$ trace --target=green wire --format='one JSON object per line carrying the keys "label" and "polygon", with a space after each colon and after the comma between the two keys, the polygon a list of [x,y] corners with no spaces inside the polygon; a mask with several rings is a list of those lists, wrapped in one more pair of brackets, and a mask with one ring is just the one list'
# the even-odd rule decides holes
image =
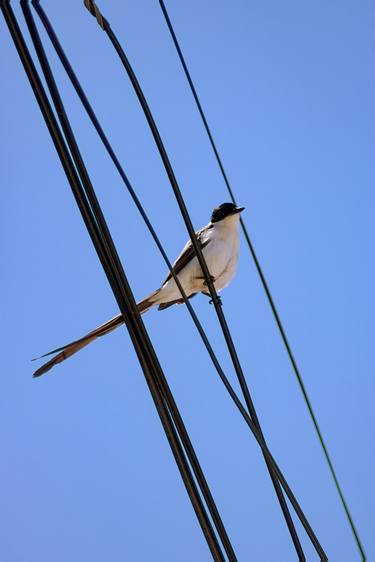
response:
{"label": "green wire", "polygon": [[[296,376],[305,401],[316,431],[332,476],[338,493],[343,506],[363,562],[366,562],[366,555],[344,496],[337,477],[315,415],[300,373],[287,338],[269,288],[257,257],[245,224],[241,218],[240,222],[247,243],[269,303]],[[159,0],[160,6],[164,16],[186,76],[209,139],[228,191],[232,201],[236,204],[235,198],[219,154],[193,83],[166,9],[163,0]]]}

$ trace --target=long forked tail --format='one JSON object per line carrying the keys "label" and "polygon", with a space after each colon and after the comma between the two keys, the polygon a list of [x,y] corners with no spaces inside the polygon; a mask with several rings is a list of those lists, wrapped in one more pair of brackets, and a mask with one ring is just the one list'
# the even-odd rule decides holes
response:
{"label": "long forked tail", "polygon": [[[49,371],[52,367],[70,357],[83,348],[99,337],[103,336],[114,330],[124,322],[122,314],[120,314],[87,334],[81,338],[74,341],[59,348],[53,350],[37,358],[38,359],[57,353],[54,357],[44,364],[32,374],[34,378],[38,377]],[[136,305],[140,314],[144,313],[152,307],[155,303],[154,297],[157,295],[158,291],[157,291]]]}

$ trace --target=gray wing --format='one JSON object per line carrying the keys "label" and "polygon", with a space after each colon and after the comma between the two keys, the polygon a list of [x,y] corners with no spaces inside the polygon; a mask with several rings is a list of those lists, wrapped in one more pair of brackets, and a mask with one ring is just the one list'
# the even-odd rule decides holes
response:
{"label": "gray wing", "polygon": [[[181,252],[173,264],[172,269],[177,276],[196,255],[191,239],[186,244]],[[214,226],[212,225],[203,228],[199,230],[195,233],[201,248],[202,249],[209,244],[210,238],[208,237],[209,231]],[[166,283],[172,278],[172,274],[169,273],[163,283],[162,286]]]}

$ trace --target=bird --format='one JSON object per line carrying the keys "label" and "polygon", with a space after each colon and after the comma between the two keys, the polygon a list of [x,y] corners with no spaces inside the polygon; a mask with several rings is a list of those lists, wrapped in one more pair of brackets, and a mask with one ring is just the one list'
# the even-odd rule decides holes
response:
{"label": "bird", "polygon": [[[215,289],[218,293],[231,282],[236,273],[239,254],[239,227],[240,215],[244,208],[231,203],[222,203],[212,211],[210,222],[195,233],[207,265]],[[184,247],[171,267],[177,277],[188,299],[200,293],[211,297],[191,239]],[[52,355],[57,354],[33,373],[34,378],[39,377],[49,371],[54,366],[70,357],[96,339],[109,333],[124,323],[124,315],[120,314],[78,339],[36,358],[40,359]],[[161,287],[139,302],[137,308],[139,313],[143,314],[153,307],[158,305],[158,310],[164,310],[175,304],[182,304],[184,300],[171,272],[170,271]]]}

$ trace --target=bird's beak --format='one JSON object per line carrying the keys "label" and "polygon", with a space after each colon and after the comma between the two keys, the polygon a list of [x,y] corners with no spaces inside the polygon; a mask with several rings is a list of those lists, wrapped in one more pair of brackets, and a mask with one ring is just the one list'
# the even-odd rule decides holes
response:
{"label": "bird's beak", "polygon": [[240,213],[246,208],[244,207],[238,207],[231,213],[234,214]]}

